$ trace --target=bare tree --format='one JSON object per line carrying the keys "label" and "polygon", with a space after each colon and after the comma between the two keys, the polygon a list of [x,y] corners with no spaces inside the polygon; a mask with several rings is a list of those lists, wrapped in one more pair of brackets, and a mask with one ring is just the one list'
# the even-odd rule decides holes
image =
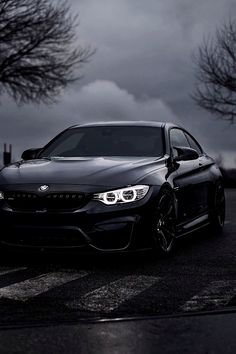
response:
{"label": "bare tree", "polygon": [[236,116],[236,20],[231,20],[226,24],[224,25],[216,31],[215,37],[204,41],[202,45],[199,47],[197,55],[195,56],[196,68],[196,78],[197,82],[195,92],[193,93],[193,97],[197,104],[207,110],[223,119],[234,123]]}
{"label": "bare tree", "polygon": [[18,103],[38,102],[47,102],[54,101],[57,95],[70,83],[79,78],[76,74],[76,70],[91,57],[94,51],[89,47],[76,45],[77,36],[76,31],[78,23],[76,15],[72,15],[70,8],[66,1],[57,1],[57,3],[49,0],[0,0],[0,94],[6,92],[15,99]]}

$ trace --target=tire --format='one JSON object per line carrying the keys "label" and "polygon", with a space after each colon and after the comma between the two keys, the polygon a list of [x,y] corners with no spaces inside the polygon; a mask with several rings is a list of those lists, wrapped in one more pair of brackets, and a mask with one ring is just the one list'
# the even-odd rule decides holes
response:
{"label": "tire", "polygon": [[221,233],[223,229],[225,220],[225,199],[224,188],[222,183],[218,183],[216,186],[214,195],[213,200],[212,216],[211,217],[210,226],[212,230],[218,233]]}
{"label": "tire", "polygon": [[171,190],[164,188],[160,193],[152,218],[152,237],[154,245],[154,251],[162,256],[166,256],[172,253],[174,246],[175,242],[176,228],[176,220],[175,205],[174,196]]}

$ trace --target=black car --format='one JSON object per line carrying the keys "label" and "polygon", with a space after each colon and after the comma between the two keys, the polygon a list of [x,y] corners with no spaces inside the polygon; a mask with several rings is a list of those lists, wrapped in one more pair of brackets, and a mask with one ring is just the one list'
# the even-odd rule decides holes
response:
{"label": "black car", "polygon": [[218,167],[212,158],[207,155],[197,141],[185,129],[170,123],[166,123],[131,121],[133,122],[110,122],[85,124],[71,127],[61,133],[43,148],[26,150],[22,155],[22,160],[3,168],[0,173],[0,195],[1,245],[27,248],[78,249],[108,252],[136,250],[153,248],[164,254],[170,252],[176,239],[208,224],[217,231],[223,228],[225,215],[225,202],[222,176]]}

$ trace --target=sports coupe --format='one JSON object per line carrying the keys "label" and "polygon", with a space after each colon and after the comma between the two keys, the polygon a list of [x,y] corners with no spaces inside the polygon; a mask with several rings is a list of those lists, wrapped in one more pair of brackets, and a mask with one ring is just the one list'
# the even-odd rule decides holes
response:
{"label": "sports coupe", "polygon": [[22,160],[4,167],[0,173],[0,209],[1,231],[0,242],[7,247],[34,249],[62,249],[87,250],[101,252],[127,251],[153,248],[161,254],[167,254],[173,249],[176,239],[208,225],[217,232],[223,228],[225,216],[225,201],[222,175],[215,161],[207,155],[193,136],[184,129],[171,123],[133,121],[131,122],[110,122],[83,124],[70,127],[58,135],[43,148],[26,150],[22,155]]}

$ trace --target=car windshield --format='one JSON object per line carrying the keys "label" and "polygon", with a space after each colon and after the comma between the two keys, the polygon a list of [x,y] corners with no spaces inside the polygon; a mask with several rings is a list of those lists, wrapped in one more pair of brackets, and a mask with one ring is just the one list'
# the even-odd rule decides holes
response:
{"label": "car windshield", "polygon": [[155,156],[158,157],[163,156],[163,144],[162,129],[158,127],[130,126],[96,126],[92,127],[85,127],[69,129],[60,135],[45,147],[39,157],[71,157],[102,156],[126,156],[149,157]]}

